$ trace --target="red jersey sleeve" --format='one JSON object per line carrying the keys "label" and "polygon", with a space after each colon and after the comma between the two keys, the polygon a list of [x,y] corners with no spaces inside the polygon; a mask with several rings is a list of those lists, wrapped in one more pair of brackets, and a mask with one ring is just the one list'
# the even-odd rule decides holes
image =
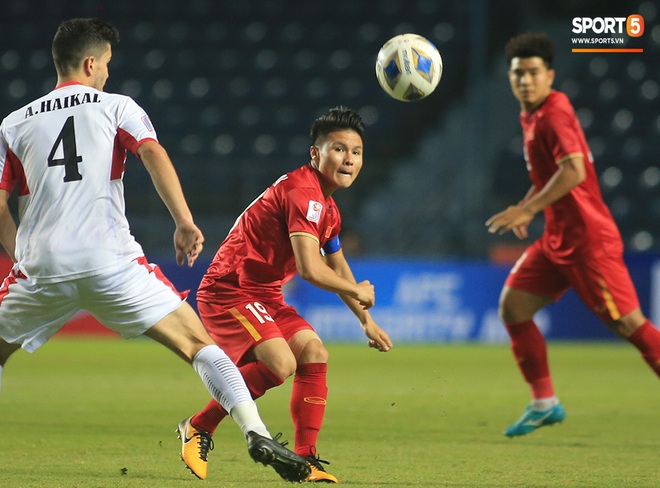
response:
{"label": "red jersey sleeve", "polygon": [[582,143],[580,136],[581,133],[576,126],[577,122],[576,116],[569,107],[553,107],[541,120],[538,129],[539,134],[543,140],[547,143],[554,159],[555,163],[559,164],[567,158],[574,155],[583,154]]}
{"label": "red jersey sleeve", "polygon": [[6,190],[7,192],[11,193],[15,185],[15,178],[11,162],[8,157],[3,167],[2,172],[0,179],[0,189]]}
{"label": "red jersey sleeve", "polygon": [[295,188],[287,193],[285,198],[284,205],[289,236],[297,233],[310,234],[321,242],[320,225],[324,218],[325,206],[323,202],[313,189],[303,188]]}
{"label": "red jersey sleeve", "polygon": [[0,179],[0,189],[6,190],[7,192],[11,193],[15,187],[18,187],[18,194],[20,197],[29,193],[24,172],[21,163],[15,155],[10,151],[8,151],[7,156]]}

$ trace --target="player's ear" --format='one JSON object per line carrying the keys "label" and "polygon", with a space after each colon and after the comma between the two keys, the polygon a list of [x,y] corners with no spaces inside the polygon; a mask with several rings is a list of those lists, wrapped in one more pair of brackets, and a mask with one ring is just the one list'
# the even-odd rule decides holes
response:
{"label": "player's ear", "polygon": [[95,63],[96,61],[94,56],[90,55],[83,59],[82,65],[84,72],[86,76],[90,76],[94,73]]}
{"label": "player's ear", "polygon": [[316,146],[311,146],[310,149],[310,157],[312,162],[318,164],[318,163],[320,159],[320,151],[318,147]]}

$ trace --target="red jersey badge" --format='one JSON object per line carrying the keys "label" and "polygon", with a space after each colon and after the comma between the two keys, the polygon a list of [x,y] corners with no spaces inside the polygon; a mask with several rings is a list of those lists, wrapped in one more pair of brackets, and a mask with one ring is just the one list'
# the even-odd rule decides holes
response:
{"label": "red jersey badge", "polygon": [[310,200],[308,205],[308,209],[306,217],[309,221],[319,224],[321,213],[323,207],[321,203],[311,200]]}

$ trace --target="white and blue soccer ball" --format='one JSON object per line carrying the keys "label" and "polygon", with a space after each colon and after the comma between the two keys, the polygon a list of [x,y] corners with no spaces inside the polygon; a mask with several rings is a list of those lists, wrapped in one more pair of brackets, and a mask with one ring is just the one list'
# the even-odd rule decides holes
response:
{"label": "white and blue soccer ball", "polygon": [[434,44],[422,36],[411,33],[406,33],[394,37],[386,42],[379,51],[376,62],[376,76],[379,83],[385,92],[392,97],[400,101],[409,102],[423,99],[433,92],[441,79],[443,68],[443,64],[441,56]]}

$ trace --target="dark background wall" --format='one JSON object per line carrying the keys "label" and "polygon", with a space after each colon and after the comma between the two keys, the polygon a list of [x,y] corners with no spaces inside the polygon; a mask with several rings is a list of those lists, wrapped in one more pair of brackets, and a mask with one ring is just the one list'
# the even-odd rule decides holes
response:
{"label": "dark background wall", "polygon": [[[557,85],[571,96],[591,143],[606,200],[611,206],[631,252],[657,251],[660,247],[659,143],[660,129],[660,30],[655,2],[558,2],[394,0],[356,1],[247,0],[233,1],[189,0],[125,1],[5,0],[0,25],[0,112],[4,115],[52,89],[56,80],[50,57],[50,41],[61,19],[95,15],[119,26],[123,41],[115,48],[107,90],[131,95],[149,112],[161,140],[173,158],[197,221],[207,235],[207,250],[216,248],[239,212],[279,175],[308,161],[308,129],[313,119],[339,103],[360,111],[367,125],[365,167],[354,187],[336,195],[344,216],[344,243],[354,254],[476,259],[492,257],[497,249],[515,244],[511,237],[495,238],[484,233],[483,221],[503,206],[518,200],[529,186],[522,158],[517,104],[509,92],[502,50],[508,37],[529,30],[549,32],[558,42]],[[390,36],[413,31],[431,39],[441,52],[446,67],[437,91],[424,101],[408,104],[389,99],[377,85],[373,68],[378,49]],[[640,12],[646,20],[646,34],[635,42],[644,47],[644,54],[571,54],[571,19],[575,16],[624,16]],[[139,162],[131,157],[125,176],[127,208],[135,235],[149,253],[170,253],[172,224]]]}

